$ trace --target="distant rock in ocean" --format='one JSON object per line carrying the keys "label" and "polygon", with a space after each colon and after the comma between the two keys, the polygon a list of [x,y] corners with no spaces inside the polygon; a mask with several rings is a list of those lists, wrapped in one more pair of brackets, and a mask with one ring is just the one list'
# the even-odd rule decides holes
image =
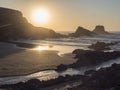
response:
{"label": "distant rock in ocean", "polygon": [[92,36],[97,35],[95,33],[91,31],[79,26],[75,32],[76,33],[72,33],[68,35],[74,37],[87,36]]}
{"label": "distant rock in ocean", "polygon": [[64,37],[64,35],[62,35],[58,33],[57,33],[53,30],[45,28],[40,27],[36,27],[29,23],[25,17],[23,17],[23,15],[20,11],[11,9],[5,8],[0,7],[0,40],[9,40],[24,39],[40,39],[51,38],[55,38]]}
{"label": "distant rock in ocean", "polygon": [[93,31],[94,33],[99,34],[108,34],[108,32],[106,32],[104,26],[100,25],[98,25],[98,27],[97,25]]}
{"label": "distant rock in ocean", "polygon": [[98,27],[97,25],[93,31],[92,31],[84,28],[80,26],[78,27],[74,33],[70,33],[69,36],[71,37],[75,37],[88,36],[94,36],[104,34],[111,34],[106,31],[105,30],[104,26],[100,25],[98,25]]}

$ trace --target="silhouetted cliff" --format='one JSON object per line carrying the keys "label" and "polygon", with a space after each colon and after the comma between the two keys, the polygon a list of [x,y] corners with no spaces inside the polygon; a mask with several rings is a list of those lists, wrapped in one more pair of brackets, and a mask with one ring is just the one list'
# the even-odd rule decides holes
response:
{"label": "silhouetted cliff", "polygon": [[19,11],[11,9],[6,8],[2,8],[1,6],[0,11],[0,40],[4,40],[17,39],[40,39],[51,38],[55,38],[64,37],[63,35],[59,34],[54,31],[50,29],[40,27],[36,27],[29,23],[25,17],[23,17],[22,13]]}
{"label": "silhouetted cliff", "polygon": [[76,33],[72,33],[68,35],[74,37],[87,36],[92,36],[97,35],[95,33],[91,31],[79,26],[75,32]]}

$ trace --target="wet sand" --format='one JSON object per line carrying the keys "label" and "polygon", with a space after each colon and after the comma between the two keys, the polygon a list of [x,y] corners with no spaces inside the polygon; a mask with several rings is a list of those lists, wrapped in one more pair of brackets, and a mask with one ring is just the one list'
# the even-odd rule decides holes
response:
{"label": "wet sand", "polygon": [[73,55],[69,53],[70,54],[65,54],[61,56],[58,55],[58,51],[48,50],[38,50],[22,49],[14,46],[14,45],[6,43],[0,43],[0,77],[7,76],[22,75],[29,74],[35,72],[44,70],[49,69],[54,69],[60,64],[70,64],[76,61],[73,57]]}

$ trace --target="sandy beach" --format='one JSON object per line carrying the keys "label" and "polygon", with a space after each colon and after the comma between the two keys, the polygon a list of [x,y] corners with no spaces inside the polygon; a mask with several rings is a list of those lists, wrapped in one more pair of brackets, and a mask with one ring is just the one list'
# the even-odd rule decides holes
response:
{"label": "sandy beach", "polygon": [[19,48],[14,45],[6,43],[0,43],[0,76],[8,76],[19,75],[30,74],[30,73],[39,71],[49,69],[55,69],[56,66],[60,64],[68,64],[72,63],[77,60],[75,60],[73,59],[73,55],[71,54],[67,54],[60,56],[58,55],[58,51],[48,50],[37,50],[23,49]]}

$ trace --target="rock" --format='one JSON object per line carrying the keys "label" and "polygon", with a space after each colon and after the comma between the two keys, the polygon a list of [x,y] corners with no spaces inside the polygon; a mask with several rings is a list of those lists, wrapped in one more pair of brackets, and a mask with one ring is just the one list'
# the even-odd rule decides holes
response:
{"label": "rock", "polygon": [[90,75],[96,72],[95,70],[87,70],[89,71],[85,71],[84,74],[86,75]]}
{"label": "rock", "polygon": [[[85,77],[81,80],[82,84],[77,86],[67,90],[119,90],[120,88],[120,64],[115,64],[110,67],[104,68],[98,69],[100,70],[93,72],[95,73],[90,74],[92,75],[88,77]],[[90,72],[92,71],[88,71],[86,72]]]}
{"label": "rock", "polygon": [[109,61],[110,60],[115,59],[119,57],[120,57],[120,51],[107,52],[99,51],[84,50],[80,50],[78,49],[73,51],[75,54],[76,52],[75,57],[77,59],[78,59],[75,63],[68,65],[68,67],[73,68],[80,68],[86,66],[84,67],[89,66],[95,66],[103,62]]}
{"label": "rock", "polygon": [[76,55],[75,56],[74,58],[78,58],[78,57],[83,55],[87,53],[88,52],[90,51],[88,50],[76,49],[71,53]]}
{"label": "rock", "polygon": [[115,42],[111,42],[111,43],[100,42],[99,41],[97,42],[96,43],[89,46],[87,47],[94,50],[102,51],[105,50],[111,50],[111,48],[109,46],[115,45],[119,43]]}
{"label": "rock", "polygon": [[97,25],[93,31],[94,33],[99,34],[108,34],[110,33],[106,32],[104,26],[100,25],[98,25],[98,27]]}
{"label": "rock", "polygon": [[[61,84],[66,82],[69,86],[70,85],[72,86],[65,89],[70,90],[119,90],[120,88],[120,64],[114,64],[110,67],[102,68],[97,71],[92,70],[88,71],[87,72],[86,70],[87,74],[91,74],[90,76],[82,75],[77,75],[69,76],[71,75],[61,76],[57,77],[59,78],[49,80],[47,81],[40,81],[37,79],[32,79],[22,83],[22,82],[16,84],[6,85],[1,85],[0,88],[4,89],[5,90],[42,90],[46,88],[47,86],[47,89],[46,90],[50,89],[51,90],[51,88],[48,88],[56,85],[63,85]],[[74,86],[69,83],[70,82],[75,82],[75,85]]]}
{"label": "rock", "polygon": [[110,50],[109,43],[99,42],[100,41],[96,42],[96,43],[89,46],[88,47],[88,48],[100,51],[103,50]]}
{"label": "rock", "polygon": [[54,38],[65,37],[65,35],[60,35],[62,34],[57,33],[53,30],[41,27],[36,27],[29,23],[25,17],[23,17],[22,13],[20,11],[6,8],[2,8],[1,6],[0,11],[0,38],[1,42],[3,39],[3,41],[8,40],[26,39],[41,39],[50,38]]}
{"label": "rock", "polygon": [[97,35],[95,33],[91,31],[79,26],[75,32],[75,33],[68,34],[70,35],[68,36],[75,37],[88,36],[92,36]]}
{"label": "rock", "polygon": [[77,61],[73,63],[68,65],[64,65],[62,64],[57,67],[56,71],[63,71],[67,69],[67,68],[71,68],[78,69],[82,67],[89,67],[98,65],[104,62],[106,62],[110,60],[115,59],[119,57],[120,57],[120,51],[106,52],[102,51],[98,51],[86,50],[77,49],[75,50],[71,53],[75,54],[75,57],[73,58],[77,59]]}
{"label": "rock", "polygon": [[29,80],[25,83],[23,87],[24,89],[25,90],[37,90],[41,85],[41,84],[40,80],[36,79],[32,79],[30,80]]}
{"label": "rock", "polygon": [[56,71],[58,71],[58,72],[67,70],[68,66],[67,68],[67,65],[60,64],[59,66],[58,64]]}

